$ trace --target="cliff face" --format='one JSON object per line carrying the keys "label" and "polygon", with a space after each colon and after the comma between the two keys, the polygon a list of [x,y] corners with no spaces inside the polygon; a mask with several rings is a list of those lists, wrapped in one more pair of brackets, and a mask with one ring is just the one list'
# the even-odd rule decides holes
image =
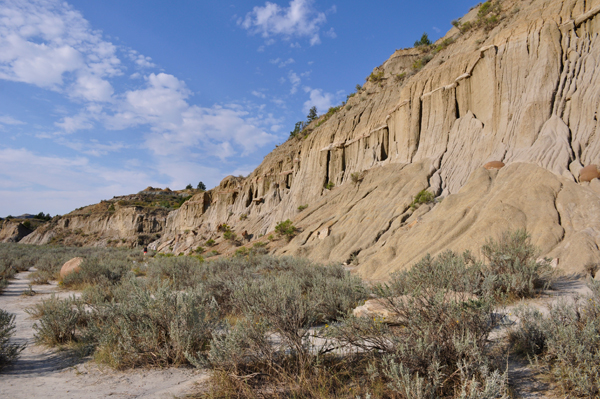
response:
{"label": "cliff face", "polygon": [[123,197],[82,208],[63,216],[54,218],[51,222],[38,228],[32,233],[21,239],[20,243],[29,244],[52,244],[104,246],[108,245],[123,246],[130,246],[144,245],[160,237],[165,227],[168,213],[167,209],[156,207],[135,206],[127,203],[140,197],[133,195]]}
{"label": "cliff face", "polygon": [[[226,179],[218,188],[197,201],[190,201],[169,216],[166,233],[155,245],[163,250],[186,251],[213,237],[219,239],[216,227],[227,222],[236,232],[247,231],[257,236],[271,232],[278,222],[290,218],[302,232],[290,242],[271,245],[275,253],[303,255],[322,261],[345,261],[356,258],[359,272],[367,277],[384,278],[391,271],[406,267],[428,252],[434,254],[447,249],[477,251],[487,237],[496,237],[506,229],[527,228],[544,255],[557,258],[560,266],[568,270],[580,270],[586,262],[598,261],[600,190],[597,178],[590,183],[577,183],[581,167],[599,163],[600,137],[596,134],[600,84],[596,69],[600,59],[600,1],[535,0],[530,2],[504,0],[498,15],[500,22],[490,30],[487,23],[461,33],[456,27],[436,43],[438,51],[415,49],[396,51],[348,103],[304,138],[292,139],[275,149],[247,179]],[[423,188],[444,200],[412,209],[413,198]],[[496,171],[482,168],[488,161],[501,161],[508,166]],[[459,22],[478,25],[477,7]],[[418,72],[413,69],[431,58],[428,64]],[[323,188],[329,181],[335,185],[331,191]],[[309,205],[299,213],[298,206]]]}
{"label": "cliff face", "polygon": [[[363,277],[384,278],[392,271],[407,267],[427,253],[435,254],[448,249],[477,251],[488,237],[497,237],[506,229],[527,228],[542,254],[556,259],[561,268],[579,272],[587,262],[600,262],[600,181],[578,182],[582,167],[600,163],[600,135],[596,135],[598,109],[600,102],[600,74],[596,73],[600,60],[600,0],[503,0],[496,9],[495,19],[478,16],[479,8],[475,8],[431,48],[399,50],[373,72],[371,79],[338,112],[312,123],[308,132],[277,147],[247,178],[226,177],[216,189],[198,194],[167,216],[162,236],[151,245],[160,251],[188,252],[214,238],[222,253],[236,248],[225,242],[217,226],[226,223],[239,235],[245,231],[250,241],[272,232],[277,223],[290,218],[301,232],[289,242],[279,241],[268,244],[274,253],[302,255],[321,261],[354,261]],[[415,195],[425,188],[438,197],[435,202],[411,208]],[[507,166],[499,169],[482,168],[490,161],[500,161]],[[323,187],[331,181],[332,190]]]}
{"label": "cliff face", "polygon": [[6,242],[4,243],[13,242],[18,242],[24,237],[31,233],[32,231],[20,222],[4,221],[0,224],[0,242]]}

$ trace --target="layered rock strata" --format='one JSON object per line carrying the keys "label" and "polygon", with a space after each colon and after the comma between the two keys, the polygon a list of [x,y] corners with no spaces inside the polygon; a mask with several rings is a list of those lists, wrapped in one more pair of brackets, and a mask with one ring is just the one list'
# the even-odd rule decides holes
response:
{"label": "layered rock strata", "polygon": [[[600,101],[600,15],[600,0],[533,0],[528,2],[503,0],[499,25],[478,24],[477,7],[459,21],[477,26],[471,30],[452,28],[434,47],[399,50],[374,71],[373,77],[334,114],[314,122],[305,133],[279,146],[246,178],[227,177],[217,188],[197,195],[167,216],[163,236],[152,244],[153,248],[173,253],[189,252],[211,240],[221,243],[220,252],[236,250],[225,241],[218,227],[227,224],[239,235],[245,231],[250,241],[272,233],[277,223],[290,218],[301,231],[293,240],[268,244],[274,253],[301,255],[321,261],[353,261],[362,276],[383,280],[393,271],[408,267],[426,253],[468,249],[476,252],[488,237],[497,237],[506,229],[527,228],[543,255],[554,257],[559,268],[580,272],[586,263],[600,261],[600,181],[596,178],[587,179],[587,165],[600,165],[600,135],[596,134]],[[424,188],[436,196],[436,201],[416,207],[412,200]]]}

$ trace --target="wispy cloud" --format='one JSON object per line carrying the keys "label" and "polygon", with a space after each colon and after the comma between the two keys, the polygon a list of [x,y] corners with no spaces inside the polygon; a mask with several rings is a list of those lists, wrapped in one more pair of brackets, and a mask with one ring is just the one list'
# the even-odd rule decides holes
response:
{"label": "wispy cloud", "polygon": [[288,78],[292,86],[290,93],[294,95],[297,91],[297,89],[301,82],[301,78],[294,72],[290,70],[288,74]]}
{"label": "wispy cloud", "polygon": [[295,63],[295,60],[292,58],[288,58],[288,59],[284,61],[279,58],[275,58],[277,59],[272,59],[268,61],[272,64],[278,65],[279,68],[283,68],[291,64]]}
{"label": "wispy cloud", "polygon": [[263,38],[272,40],[272,36],[281,36],[286,40],[296,37],[300,38],[304,37],[308,38],[311,45],[321,44],[320,33],[321,26],[326,23],[326,14],[318,11],[313,7],[313,0],[292,0],[287,8],[271,2],[266,2],[264,6],[257,6],[243,18],[239,18],[237,23],[252,34],[260,34]]}
{"label": "wispy cloud", "polygon": [[18,120],[8,115],[1,115],[0,118],[0,124],[11,125],[21,125],[26,124],[25,122]]}

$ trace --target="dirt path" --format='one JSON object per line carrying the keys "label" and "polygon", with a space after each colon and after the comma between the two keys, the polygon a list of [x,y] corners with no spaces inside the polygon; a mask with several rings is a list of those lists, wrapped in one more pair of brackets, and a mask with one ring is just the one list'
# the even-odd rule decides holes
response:
{"label": "dirt path", "polygon": [[[531,367],[528,360],[512,355],[510,355],[508,363],[508,376],[509,384],[518,398],[531,399],[537,398],[558,399],[564,398],[564,395],[558,395],[552,383],[539,371]],[[521,304],[534,307],[547,317],[549,313],[549,305],[557,304],[560,300],[572,303],[576,297],[581,297],[591,294],[591,290],[587,286],[584,279],[580,276],[562,276],[553,285],[553,289],[547,291],[540,297],[535,299],[527,300],[509,307],[504,310],[505,314],[510,314],[509,318],[515,325],[520,321],[514,315],[514,310]],[[501,339],[509,330],[504,328],[496,338]]]}
{"label": "dirt path", "polygon": [[26,343],[27,347],[13,365],[0,372],[0,398],[103,398],[107,397],[124,398],[171,398],[184,395],[192,391],[195,386],[207,378],[207,374],[190,368],[149,369],[118,372],[108,368],[100,368],[88,359],[76,359],[68,356],[66,352],[57,352],[34,344],[34,321],[24,310],[56,293],[61,297],[67,297],[73,293],[57,291],[56,283],[49,285],[34,285],[33,289],[37,294],[33,296],[20,295],[29,287],[29,272],[17,273],[15,278],[0,296],[0,308],[16,315],[16,332],[13,338],[16,343]]}

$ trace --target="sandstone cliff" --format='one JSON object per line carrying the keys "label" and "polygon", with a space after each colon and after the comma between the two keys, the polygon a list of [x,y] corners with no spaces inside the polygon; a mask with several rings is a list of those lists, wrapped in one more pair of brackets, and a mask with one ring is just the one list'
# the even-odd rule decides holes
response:
{"label": "sandstone cliff", "polygon": [[[568,271],[581,271],[585,262],[600,262],[600,181],[580,182],[581,168],[600,163],[600,135],[596,135],[600,90],[600,75],[596,73],[600,59],[600,0],[505,0],[497,3],[493,17],[482,15],[477,6],[432,47],[398,50],[374,72],[364,86],[340,110],[313,123],[306,132],[278,147],[246,178],[226,177],[217,188],[197,195],[167,216],[162,235],[151,247],[173,253],[189,252],[213,238],[222,253],[236,248],[224,240],[218,226],[227,223],[239,235],[246,230],[249,241],[271,233],[277,223],[290,218],[301,232],[288,243],[282,240],[268,244],[274,253],[302,255],[321,261],[354,261],[363,277],[384,278],[392,271],[407,267],[427,253],[468,249],[476,252],[487,237],[496,237],[506,229],[527,228],[543,255],[556,258],[559,266]],[[416,207],[411,206],[415,195],[425,188],[437,197],[434,202]],[[499,169],[482,167],[492,160],[507,165]]]}
{"label": "sandstone cliff", "polygon": [[142,193],[135,195],[116,197],[111,200],[78,209],[66,215],[54,218],[47,224],[37,228],[34,232],[21,239],[20,243],[29,244],[51,244],[105,246],[133,246],[144,245],[160,237],[165,227],[169,209],[154,203],[168,201],[178,197],[178,194],[167,194],[159,196],[155,193]]}

